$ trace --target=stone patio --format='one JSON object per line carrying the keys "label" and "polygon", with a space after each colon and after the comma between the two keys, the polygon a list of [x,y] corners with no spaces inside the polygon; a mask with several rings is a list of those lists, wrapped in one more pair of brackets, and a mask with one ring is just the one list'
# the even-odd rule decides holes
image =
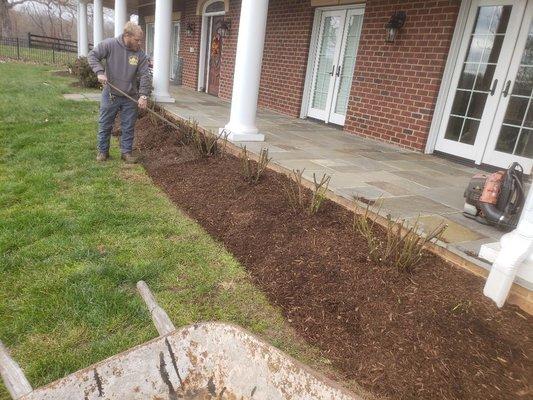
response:
{"label": "stone patio", "polygon": [[[390,145],[348,134],[337,128],[312,121],[288,117],[261,109],[258,116],[258,128],[266,137],[266,142],[243,142],[235,143],[255,153],[259,153],[262,148],[268,148],[272,162],[289,169],[305,169],[304,177],[312,181],[315,173],[319,179],[324,173],[331,176],[330,190],[341,196],[351,200],[355,196],[369,201],[381,199],[382,204],[381,213],[413,220],[419,218],[424,229],[430,229],[443,221],[449,226],[444,237],[449,249],[488,269],[488,264],[474,258],[478,254],[481,244],[499,241],[502,232],[466,218],[462,215],[464,189],[472,176],[481,171],[434,155],[427,155],[397,148]],[[177,103],[163,105],[166,110],[179,118],[196,120],[204,128],[216,132],[228,122],[230,113],[230,103],[215,97],[183,87],[174,86],[171,91]]]}

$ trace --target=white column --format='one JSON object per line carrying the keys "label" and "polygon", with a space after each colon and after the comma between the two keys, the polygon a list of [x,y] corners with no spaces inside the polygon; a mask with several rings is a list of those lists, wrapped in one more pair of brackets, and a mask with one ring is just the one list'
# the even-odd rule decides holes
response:
{"label": "white column", "polygon": [[171,96],[169,91],[170,85],[170,63],[171,43],[172,21],[172,0],[156,0],[155,11],[154,36],[154,67],[153,76],[154,96],[156,102],[168,102],[172,103],[175,101]]}
{"label": "white column", "polygon": [[104,39],[104,28],[103,9],[103,5],[102,0],[94,0],[93,5],[93,43],[94,47]]}
{"label": "white column", "polygon": [[88,54],[88,45],[87,22],[87,3],[83,0],[78,0],[78,56],[82,57],[86,57]]}
{"label": "white column", "polygon": [[264,45],[268,10],[268,0],[242,0],[235,67],[230,121],[225,128],[220,130],[221,134],[228,135],[228,139],[232,141],[264,141],[264,135],[259,133],[256,124],[257,107]]}
{"label": "white column", "polygon": [[522,271],[528,281],[533,277],[533,186],[529,192],[520,220],[515,230],[502,236],[500,241],[501,249],[497,255],[484,288],[484,295],[495,301],[498,307],[503,307],[518,271],[522,268],[526,268],[528,271]]}
{"label": "white column", "polygon": [[124,27],[127,21],[127,4],[126,0],[115,0],[114,15],[115,15],[114,20],[114,30],[115,38],[123,33]]}
{"label": "white column", "polygon": [[76,11],[76,19],[77,37],[76,39],[78,56],[79,58],[80,50],[80,25],[78,21],[80,21],[80,10],[79,6],[77,6]]}

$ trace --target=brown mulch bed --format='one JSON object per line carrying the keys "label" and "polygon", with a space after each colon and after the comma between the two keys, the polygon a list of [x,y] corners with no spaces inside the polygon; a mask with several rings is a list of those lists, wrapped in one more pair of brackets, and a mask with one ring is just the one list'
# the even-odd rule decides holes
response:
{"label": "brown mulch bed", "polygon": [[532,399],[533,345],[531,338],[533,318],[516,307],[507,305],[500,311],[482,294],[483,280],[451,265],[433,255],[426,255],[422,264],[410,273],[399,273],[393,268],[372,263],[367,256],[367,244],[352,229],[353,213],[328,200],[316,217],[293,211],[286,201],[280,182],[288,178],[270,170],[256,186],[249,186],[241,177],[239,160],[231,155],[194,160],[179,145],[176,134],[164,127],[154,128],[147,117],[138,122],[136,143],[146,169],[154,182],[164,190],[173,202],[195,219],[214,237],[221,241],[248,270],[256,284],[265,292],[272,303],[280,307],[286,319],[308,343],[320,348],[346,380],[352,379],[373,393],[395,399]]}

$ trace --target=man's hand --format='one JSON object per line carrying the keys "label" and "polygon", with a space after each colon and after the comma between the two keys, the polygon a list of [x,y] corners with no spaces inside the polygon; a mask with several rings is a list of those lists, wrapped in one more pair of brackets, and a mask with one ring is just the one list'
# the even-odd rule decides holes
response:
{"label": "man's hand", "polygon": [[141,109],[146,109],[148,104],[148,101],[146,96],[141,96],[138,101],[138,107]]}
{"label": "man's hand", "polygon": [[107,76],[105,74],[101,73],[97,75],[98,81],[103,85],[107,84]]}

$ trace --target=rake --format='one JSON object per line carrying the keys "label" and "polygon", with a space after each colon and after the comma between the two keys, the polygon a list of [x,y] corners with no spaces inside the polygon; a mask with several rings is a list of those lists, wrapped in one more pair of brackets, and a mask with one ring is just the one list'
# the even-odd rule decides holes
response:
{"label": "rake", "polygon": [[[180,131],[180,127],[166,118],[159,114],[153,110],[147,107],[146,110],[160,120],[164,122],[172,127],[177,130]],[[134,102],[136,103],[138,102],[134,98],[113,85],[108,81],[107,84],[108,86],[125,97]]]}

